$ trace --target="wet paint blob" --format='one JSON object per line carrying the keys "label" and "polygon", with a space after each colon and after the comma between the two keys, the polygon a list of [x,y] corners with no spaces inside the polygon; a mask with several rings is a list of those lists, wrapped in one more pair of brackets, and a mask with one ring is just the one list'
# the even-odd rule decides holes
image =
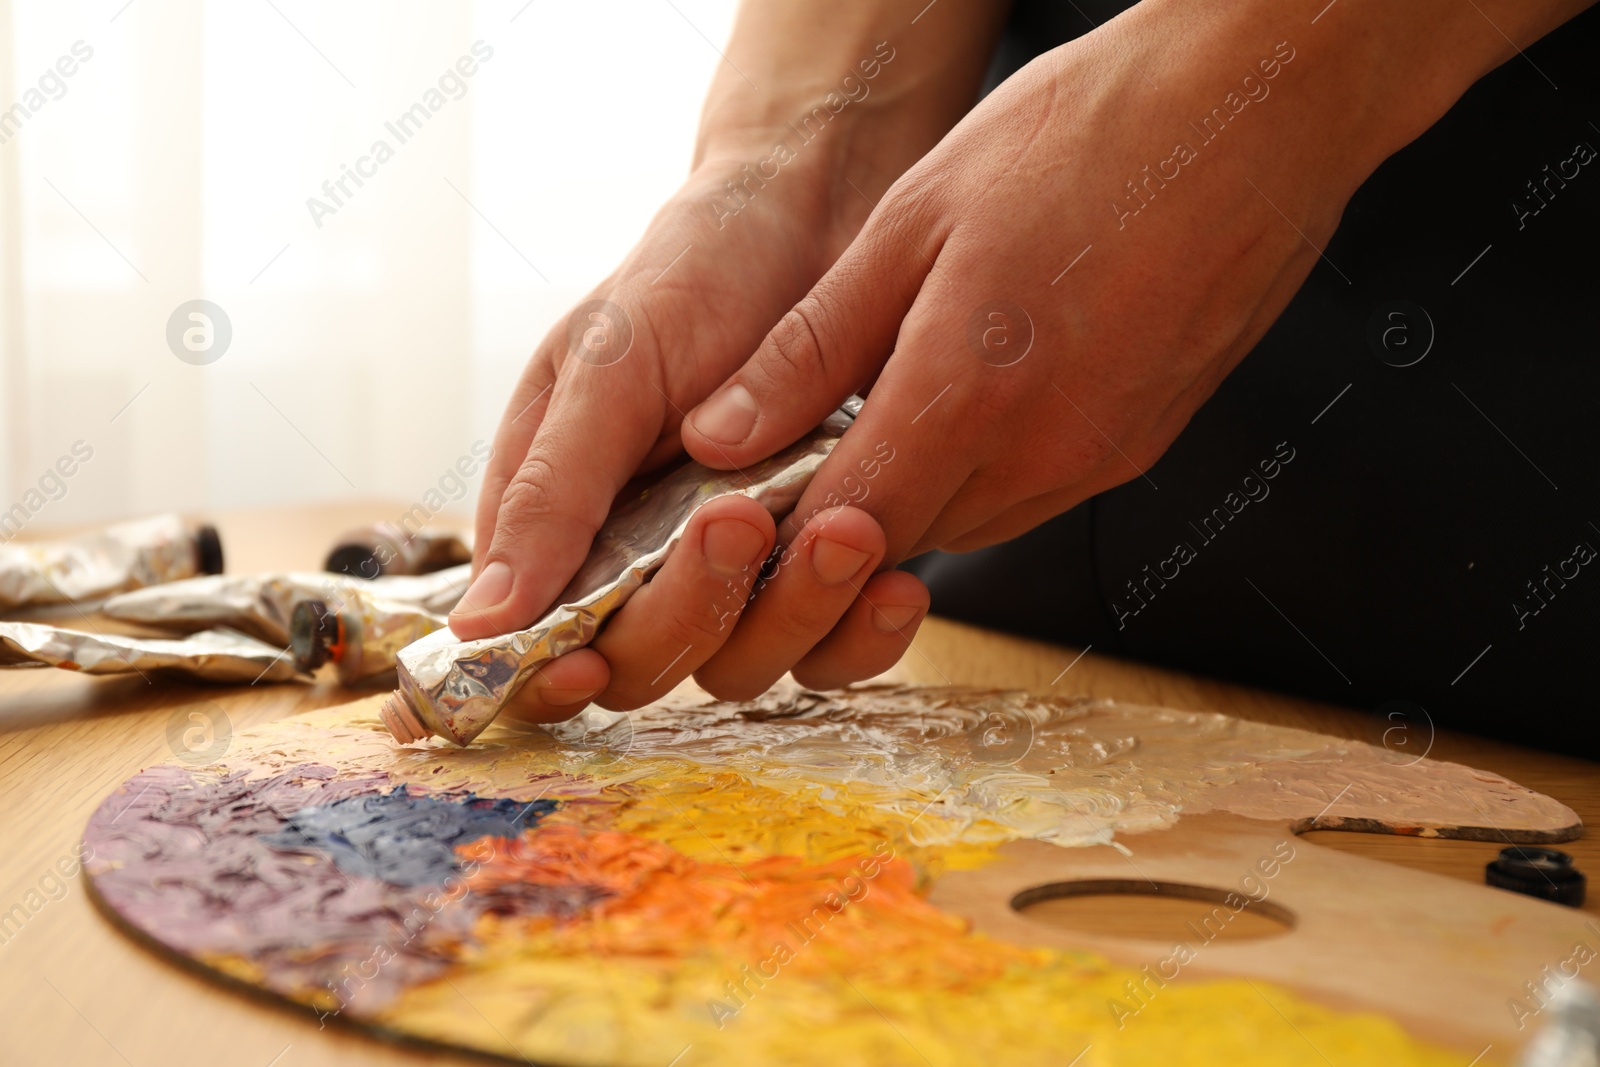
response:
{"label": "wet paint blob", "polygon": [[279,831],[261,838],[268,846],[285,851],[323,853],[346,875],[377,878],[389,884],[407,887],[442,884],[459,870],[455,849],[486,837],[515,838],[558,807],[556,800],[537,799],[524,803],[507,799],[459,798],[411,795],[404,784],[385,794],[349,797],[296,812]]}

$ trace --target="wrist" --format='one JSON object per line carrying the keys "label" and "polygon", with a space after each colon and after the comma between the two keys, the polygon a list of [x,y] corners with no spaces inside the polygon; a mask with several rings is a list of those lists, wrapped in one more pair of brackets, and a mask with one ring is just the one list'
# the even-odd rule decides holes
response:
{"label": "wrist", "polygon": [[1005,14],[1004,5],[942,5],[930,11],[925,0],[753,0],[742,4],[724,57],[707,96],[694,158],[694,185],[715,192],[768,194],[762,183],[781,182],[785,199],[830,233],[844,233],[846,244],[891,184],[937,143],[974,103]]}
{"label": "wrist", "polygon": [[796,216],[824,242],[828,263],[848,245],[888,187],[939,141],[948,127],[881,91],[892,67],[878,63],[876,83],[862,75],[845,75],[835,87],[805,98],[764,102],[760,115],[743,108],[738,118],[727,112],[708,116],[702,127],[689,186],[690,195],[705,199],[717,220],[759,205]]}
{"label": "wrist", "polygon": [[854,124],[863,112],[881,110],[885,87],[893,83],[900,52],[885,39],[874,44],[864,42],[847,49],[835,47],[826,61],[769,68],[761,76],[766,89],[757,90],[740,75],[722,68],[714,80],[703,111],[696,149],[696,160],[718,152],[742,157],[768,149],[781,140],[810,142],[842,119],[845,126]]}
{"label": "wrist", "polygon": [[1306,10],[1289,10],[1278,0],[1247,0],[1226,5],[1198,5],[1192,0],[1146,0],[1106,28],[1127,20],[1128,49],[1148,49],[1153,41],[1202,68],[1243,67],[1241,72],[1259,74],[1248,59],[1285,49],[1296,58],[1273,87],[1293,99],[1293,108],[1274,110],[1279,135],[1303,142],[1307,128],[1316,128],[1330,174],[1361,181],[1384,160],[1433,125],[1479,78],[1588,6],[1594,0],[1408,0],[1404,3],[1365,5],[1356,0],[1338,0]]}
{"label": "wrist", "polygon": [[975,98],[976,80],[960,101],[932,89],[930,80],[948,81],[954,72],[945,64],[932,65],[885,40],[833,48],[829,62],[770,72],[762,80],[773,88],[757,93],[735,75],[719,74],[707,101],[696,146],[695,166],[740,171],[746,166],[769,177],[779,169],[822,187],[831,195],[868,196],[874,200],[948,131]]}

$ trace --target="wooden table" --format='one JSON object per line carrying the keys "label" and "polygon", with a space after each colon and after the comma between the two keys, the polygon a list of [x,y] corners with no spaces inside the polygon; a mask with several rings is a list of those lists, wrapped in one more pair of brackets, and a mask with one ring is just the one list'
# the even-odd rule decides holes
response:
{"label": "wooden table", "polygon": [[[235,1067],[308,1067],[312,1065],[466,1063],[467,1058],[384,1046],[341,1029],[320,1030],[306,1014],[227,992],[158,958],[114,930],[90,905],[78,880],[56,881],[51,870],[71,857],[89,814],[106,794],[138,770],[169,757],[168,726],[196,706],[220,706],[235,730],[353,698],[327,678],[311,686],[285,685],[222,689],[132,678],[90,678],[45,670],[5,672],[0,682],[0,916],[36,890],[45,903],[22,924],[0,927],[0,999],[7,1021],[0,1042],[0,1065],[125,1064],[135,1067],[226,1062]],[[893,677],[921,684],[1007,686],[1213,711],[1380,743],[1390,723],[1353,711],[1134,664],[930,619]],[[218,520],[231,572],[316,568],[336,533],[353,525],[402,513],[404,505],[370,503],[230,514]],[[1593,763],[1442,732],[1435,738],[1430,755],[1491,770],[1564,801],[1587,822],[1600,821],[1600,768]],[[1484,843],[1320,832],[1305,835],[1316,843],[1475,882],[1500,846]],[[1168,928],[1172,917],[1156,910],[1135,912],[1123,901],[1089,903],[1072,918],[1132,936]],[[1600,872],[1600,847],[1592,836],[1564,846],[1590,875]],[[1426,744],[1426,729],[1419,724],[1407,744]],[[1600,915],[1593,897],[1586,910]]]}

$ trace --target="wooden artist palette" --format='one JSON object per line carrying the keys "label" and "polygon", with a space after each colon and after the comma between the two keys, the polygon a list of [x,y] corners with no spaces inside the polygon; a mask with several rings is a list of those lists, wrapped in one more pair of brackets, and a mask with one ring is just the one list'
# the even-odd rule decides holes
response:
{"label": "wooden artist palette", "polygon": [[[1288,1063],[1454,1064],[1499,1062],[1528,1037],[1507,1004],[1594,934],[1571,909],[1335,852],[1294,837],[1310,827],[1542,843],[1579,835],[1572,810],[1494,775],[1321,735],[1205,714],[971,690],[878,687],[820,696],[789,687],[748,705],[679,697],[630,716],[595,712],[550,731],[493,726],[473,747],[397,746],[377,723],[378,697],[241,732],[214,764],[161,764],[133,777],[102,803],[85,830],[86,866],[99,905],[125,929],[204,971],[384,1035],[548,1064],[851,1063],[965,1064]],[[1207,901],[1179,937],[1143,942],[1057,928],[1028,906],[1082,891],[1163,893]],[[1245,941],[1221,933],[1258,915],[1286,925],[1282,936]]]}

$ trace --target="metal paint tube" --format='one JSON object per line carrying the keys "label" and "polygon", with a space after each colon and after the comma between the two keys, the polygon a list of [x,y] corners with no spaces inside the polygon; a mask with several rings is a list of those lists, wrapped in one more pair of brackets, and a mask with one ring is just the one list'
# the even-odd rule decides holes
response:
{"label": "metal paint tube", "polygon": [[218,574],[223,570],[222,548],[214,526],[191,527],[176,515],[171,514],[116,525],[70,540],[0,544],[0,611],[30,605],[77,603],[132,589],[159,584],[200,574]]}
{"label": "metal paint tube", "polygon": [[305,679],[282,650],[235,631],[224,629],[206,630],[181,639],[151,638],[86,633],[35,623],[0,621],[0,668],[25,668],[49,666],[93,675],[162,672],[208,681],[251,684],[261,681],[275,682]]}
{"label": "metal paint tube", "polygon": [[1594,1067],[1600,1063],[1600,996],[1595,987],[1582,980],[1572,979],[1556,989],[1542,1009],[1549,1010],[1551,1017],[1524,1048],[1516,1067]]}
{"label": "metal paint tube", "polygon": [[397,523],[384,521],[347,532],[336,541],[324,564],[326,570],[368,580],[384,575],[420,575],[471,562],[472,554],[472,538],[470,534],[423,532],[412,533]]}
{"label": "metal paint tube", "polygon": [[460,597],[470,577],[470,565],[465,565],[420,576],[385,576],[368,582],[342,573],[291,572],[256,575],[221,575],[196,578],[123,594],[106,601],[100,611],[122,621],[180,631],[225,626],[247,633],[283,648],[289,645],[292,611],[303,600],[321,600],[338,611],[347,603],[373,598],[433,613],[447,612]]}
{"label": "metal paint tube", "polygon": [[430,612],[446,615],[455,606],[465,592],[471,577],[471,563],[462,564],[424,575],[395,575],[383,576],[366,583],[367,592],[383,599],[414,605]]}
{"label": "metal paint tube", "polygon": [[447,617],[409,605],[362,595],[351,598],[335,609],[320,599],[305,599],[296,604],[291,617],[289,646],[298,669],[309,672],[332,660],[341,683],[350,686],[394,669],[398,652],[420,638],[447,627]]}
{"label": "metal paint tube", "polygon": [[775,455],[742,471],[715,471],[692,461],[640,489],[633,497],[615,507],[597,535],[589,555],[550,612],[527,630],[462,643],[447,629],[430,634],[399,652],[398,687],[379,714],[401,744],[438,734],[461,746],[472,742],[541,664],[589,644],[604,623],[652,576],[676,546],[696,509],[712,499],[739,494],[758,501],[780,520],[792,510],[811,479],[851,423],[863,402],[854,396],[817,429]]}

